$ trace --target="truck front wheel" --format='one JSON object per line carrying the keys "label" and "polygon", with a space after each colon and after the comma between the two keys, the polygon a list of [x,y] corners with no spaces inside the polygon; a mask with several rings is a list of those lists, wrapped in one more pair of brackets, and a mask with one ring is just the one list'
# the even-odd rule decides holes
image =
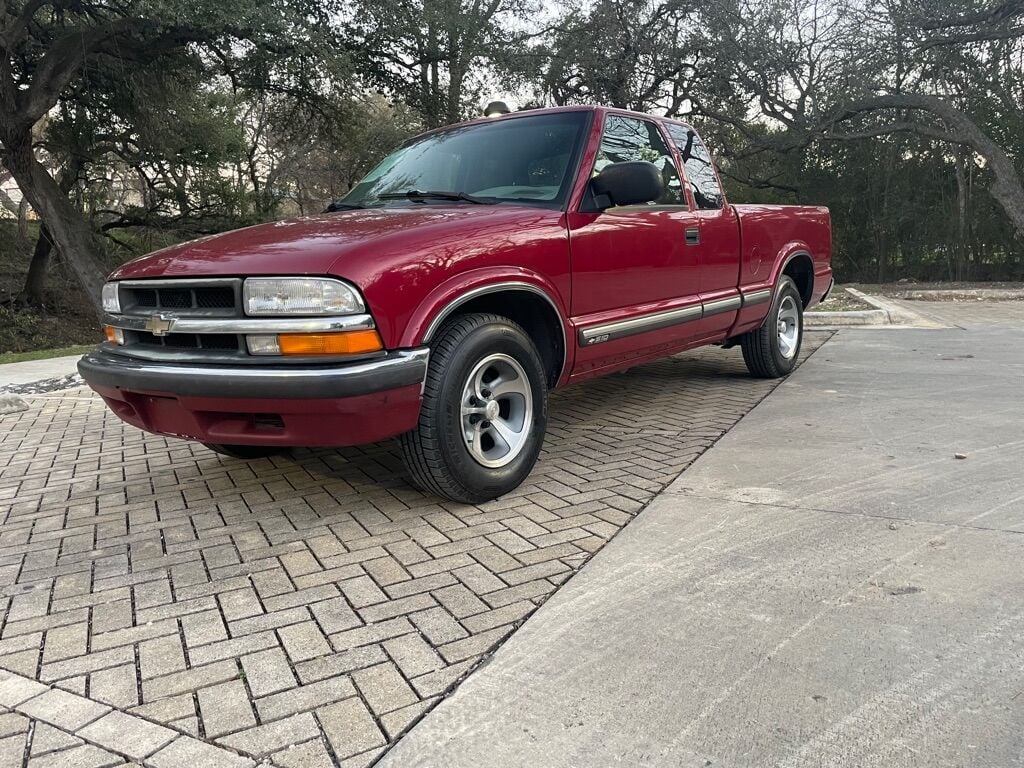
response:
{"label": "truck front wheel", "polygon": [[516,488],[532,470],[541,449],[546,426],[547,390],[543,366],[534,344],[521,327],[506,318],[490,314],[468,314],[456,318],[441,330],[432,346],[418,427],[400,438],[405,461],[413,480],[424,490],[461,503],[478,503],[496,498]]}
{"label": "truck front wheel", "polygon": [[741,343],[744,360],[751,374],[759,378],[776,378],[787,375],[795,366],[801,345],[803,325],[803,308],[802,299],[794,281],[785,274],[781,279],[767,318],[761,327],[742,336]]}

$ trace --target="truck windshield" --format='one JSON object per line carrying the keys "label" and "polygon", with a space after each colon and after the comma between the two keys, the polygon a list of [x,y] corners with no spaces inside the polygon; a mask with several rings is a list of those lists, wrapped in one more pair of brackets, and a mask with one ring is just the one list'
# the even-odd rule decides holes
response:
{"label": "truck windshield", "polygon": [[[489,122],[479,122],[431,134],[401,147],[382,161],[337,204],[338,208],[367,206],[403,198],[418,205],[452,198],[460,193],[491,202],[511,201],[559,208],[568,195],[588,114],[584,111],[572,111]],[[406,195],[411,191],[449,193],[444,196]]]}

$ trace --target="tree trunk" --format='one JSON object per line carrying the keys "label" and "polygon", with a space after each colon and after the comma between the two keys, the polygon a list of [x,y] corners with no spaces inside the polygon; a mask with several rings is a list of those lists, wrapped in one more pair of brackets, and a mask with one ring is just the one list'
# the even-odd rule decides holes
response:
{"label": "tree trunk", "polygon": [[28,211],[29,207],[27,199],[23,196],[18,207],[18,236],[23,240],[27,242],[28,240]]}
{"label": "tree trunk", "polygon": [[4,135],[4,162],[24,195],[50,231],[53,243],[59,250],[83,289],[93,302],[98,316],[101,316],[100,299],[106,271],[95,253],[96,244],[94,231],[88,221],[72,204],[59,185],[34,155],[29,130],[20,135]]}
{"label": "tree trunk", "polygon": [[967,244],[967,181],[964,169],[965,153],[961,147],[954,155],[955,175],[957,186],[957,223],[956,242],[954,250],[955,261],[952,279],[956,281],[963,281],[965,277],[965,268]]}
{"label": "tree trunk", "polygon": [[465,68],[460,62],[451,64],[449,75],[450,79],[446,102],[446,119],[449,124],[457,123],[463,119],[462,106],[462,94],[466,72]]}
{"label": "tree trunk", "polygon": [[909,122],[899,122],[886,126],[843,136],[829,136],[846,140],[902,132],[910,132],[936,139],[968,146],[985,159],[996,179],[988,191],[1002,207],[1012,223],[1019,238],[1024,239],[1024,184],[1009,154],[995,141],[969,116],[942,98],[930,95],[912,94],[889,94],[851,103],[832,116],[824,127],[827,133],[836,122],[863,114],[890,109],[906,109],[926,111],[942,120],[949,130],[943,131],[928,125]]}
{"label": "tree trunk", "polygon": [[34,306],[43,306],[45,302],[45,284],[53,250],[53,245],[50,234],[44,223],[40,228],[24,286],[22,290],[15,300],[19,303]]}

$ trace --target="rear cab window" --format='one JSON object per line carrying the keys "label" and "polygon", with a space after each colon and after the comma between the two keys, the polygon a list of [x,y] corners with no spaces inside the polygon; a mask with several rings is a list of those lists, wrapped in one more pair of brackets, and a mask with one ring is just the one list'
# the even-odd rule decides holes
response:
{"label": "rear cab window", "polygon": [[697,208],[703,210],[714,210],[722,208],[724,204],[724,196],[709,152],[695,131],[688,126],[666,122],[665,126],[683,161],[687,183],[693,195]]}

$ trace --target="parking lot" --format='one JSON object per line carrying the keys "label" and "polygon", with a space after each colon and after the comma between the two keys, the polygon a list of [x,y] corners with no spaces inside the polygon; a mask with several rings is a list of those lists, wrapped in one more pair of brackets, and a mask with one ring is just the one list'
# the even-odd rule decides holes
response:
{"label": "parking lot", "polygon": [[[0,765],[22,765],[22,757],[50,755],[54,764],[107,766],[136,758],[134,741],[152,729],[152,765],[179,765],[209,757],[212,765],[246,765],[251,758],[279,766],[367,765],[478,664],[660,491],[777,385],[748,377],[737,349],[693,352],[559,392],[552,399],[548,439],[538,468],[517,493],[478,507],[441,502],[407,485],[394,443],[360,449],[300,451],[290,458],[244,462],[223,459],[199,446],[144,434],[119,422],[86,388],[28,397],[32,409],[0,419],[0,585],[3,607],[0,666],[10,672],[0,685]],[[74,694],[35,710],[10,691],[37,694],[36,680]],[[115,727],[99,728],[110,709],[132,715]],[[827,333],[811,333],[805,341],[804,356],[826,341]]]}

